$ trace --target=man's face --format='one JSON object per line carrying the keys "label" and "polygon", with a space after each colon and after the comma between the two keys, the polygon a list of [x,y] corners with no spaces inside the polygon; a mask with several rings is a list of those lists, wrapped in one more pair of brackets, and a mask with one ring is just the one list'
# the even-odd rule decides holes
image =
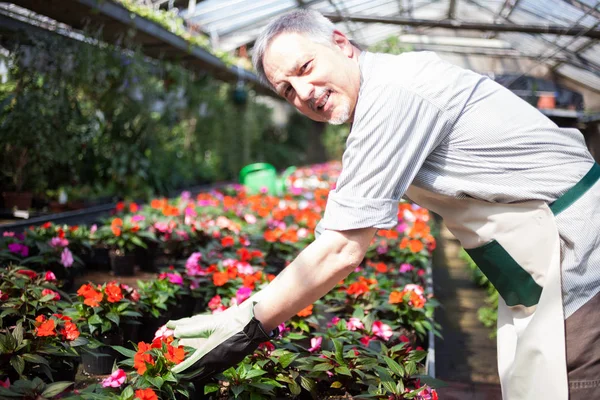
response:
{"label": "man's face", "polygon": [[340,124],[352,120],[358,96],[360,77],[357,49],[352,46],[344,35],[336,31],[330,46],[313,42],[308,37],[295,33],[283,33],[273,39],[267,49],[263,58],[263,64],[267,78],[279,94],[306,116],[316,121]]}

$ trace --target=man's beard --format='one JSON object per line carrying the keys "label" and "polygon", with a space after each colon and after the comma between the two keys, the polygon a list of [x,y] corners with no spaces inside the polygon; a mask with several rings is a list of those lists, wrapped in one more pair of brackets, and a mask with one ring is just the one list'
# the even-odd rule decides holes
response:
{"label": "man's beard", "polygon": [[328,120],[328,123],[334,125],[340,125],[346,123],[350,118],[351,114],[349,101],[346,99],[342,99],[341,104],[338,104],[338,115]]}

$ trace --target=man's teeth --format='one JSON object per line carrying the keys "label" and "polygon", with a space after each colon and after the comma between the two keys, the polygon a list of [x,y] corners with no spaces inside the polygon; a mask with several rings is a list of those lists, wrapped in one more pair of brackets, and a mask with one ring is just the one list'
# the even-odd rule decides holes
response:
{"label": "man's teeth", "polygon": [[317,107],[318,108],[323,108],[327,102],[328,99],[330,95],[330,91],[329,93],[328,91],[325,97],[319,104]]}

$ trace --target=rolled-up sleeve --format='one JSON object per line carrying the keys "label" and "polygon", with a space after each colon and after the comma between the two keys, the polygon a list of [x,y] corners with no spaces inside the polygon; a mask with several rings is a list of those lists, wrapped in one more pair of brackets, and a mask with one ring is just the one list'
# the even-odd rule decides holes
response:
{"label": "rolled-up sleeve", "polygon": [[356,115],[342,160],[342,172],[336,184],[336,188],[330,192],[323,219],[320,223],[322,229],[345,230],[372,227],[382,229],[388,229],[397,225],[397,215],[398,203],[427,157],[445,137],[451,128],[451,122],[442,109],[429,100],[410,90],[399,85],[384,85],[380,84],[365,90],[361,89],[356,109]]}

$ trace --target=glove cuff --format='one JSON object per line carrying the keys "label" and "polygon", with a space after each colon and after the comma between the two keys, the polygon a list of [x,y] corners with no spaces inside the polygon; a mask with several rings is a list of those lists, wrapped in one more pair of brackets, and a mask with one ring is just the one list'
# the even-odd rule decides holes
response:
{"label": "glove cuff", "polygon": [[256,343],[257,345],[264,342],[269,341],[279,335],[279,330],[280,329],[276,328],[269,333],[265,331],[261,323],[254,317],[252,317],[248,324],[244,327],[243,331],[249,339]]}

